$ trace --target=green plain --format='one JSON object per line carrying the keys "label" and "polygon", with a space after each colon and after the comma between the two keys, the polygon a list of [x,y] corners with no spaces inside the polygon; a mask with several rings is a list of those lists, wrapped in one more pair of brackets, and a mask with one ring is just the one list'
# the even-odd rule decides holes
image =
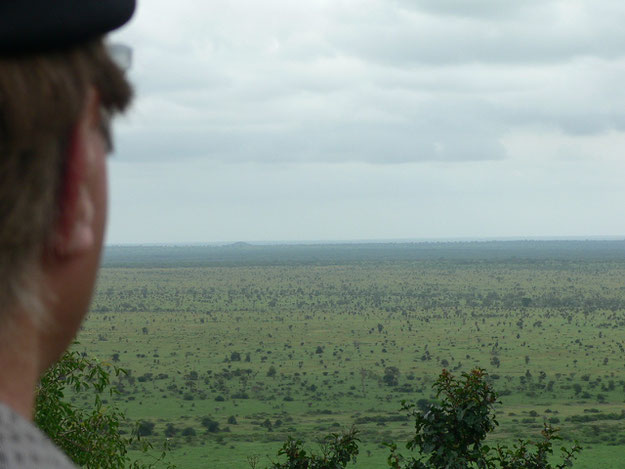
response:
{"label": "green plain", "polygon": [[[130,376],[114,382],[120,394],[110,399],[133,419],[153,422],[155,435],[149,437],[156,445],[163,441],[168,423],[179,431],[168,439],[173,448],[170,460],[180,468],[249,468],[247,457],[257,457],[261,468],[269,464],[288,435],[304,439],[313,450],[321,436],[357,425],[362,442],[356,468],[385,468],[385,441],[406,441],[413,427],[400,410],[400,401],[434,400],[431,386],[443,367],[458,373],[480,366],[488,371],[502,400],[496,411],[500,425],[492,439],[509,442],[519,438],[538,439],[544,420],[559,426],[566,444],[576,438],[584,447],[576,468],[625,468],[625,242],[537,242],[444,243],[307,246],[148,247],[108,248],[92,310],[80,333],[78,350],[130,370]],[[391,366],[399,370],[398,384],[389,387],[383,378]],[[201,423],[206,416],[219,423],[219,430],[210,432]],[[73,398],[88,405],[92,397],[79,395]]]}

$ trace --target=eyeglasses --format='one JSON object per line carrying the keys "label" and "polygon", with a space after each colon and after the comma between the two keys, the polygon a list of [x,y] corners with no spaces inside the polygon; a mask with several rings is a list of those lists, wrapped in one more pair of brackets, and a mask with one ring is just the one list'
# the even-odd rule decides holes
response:
{"label": "eyeglasses", "polygon": [[[106,46],[109,54],[112,60],[123,72],[127,72],[130,68],[132,64],[132,48],[124,44],[118,43],[107,43]],[[111,153],[114,149],[111,127],[111,114],[105,109],[101,107],[100,114],[100,130],[105,142],[107,153]]]}
{"label": "eyeglasses", "polygon": [[119,68],[126,72],[131,68],[132,62],[132,48],[124,44],[118,43],[110,43],[106,45],[111,58]]}
{"label": "eyeglasses", "polygon": [[111,117],[109,112],[105,108],[100,108],[100,120],[99,124],[100,132],[104,140],[106,153],[109,154],[113,152],[114,148],[111,126]]}

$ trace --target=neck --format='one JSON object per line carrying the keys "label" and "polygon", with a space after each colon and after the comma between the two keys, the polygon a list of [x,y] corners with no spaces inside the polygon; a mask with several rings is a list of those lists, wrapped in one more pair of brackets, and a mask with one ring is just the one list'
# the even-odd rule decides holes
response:
{"label": "neck", "polygon": [[35,397],[35,389],[41,372],[40,365],[37,359],[39,352],[38,334],[33,330],[34,326],[29,321],[22,321],[18,319],[9,325],[3,324],[0,336],[0,367],[2,371],[0,379],[0,401],[9,406],[27,420],[33,420]]}

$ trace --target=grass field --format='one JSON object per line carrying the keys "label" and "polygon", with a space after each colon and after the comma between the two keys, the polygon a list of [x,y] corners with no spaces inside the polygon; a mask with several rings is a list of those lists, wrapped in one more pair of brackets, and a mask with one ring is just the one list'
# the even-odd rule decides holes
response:
{"label": "grass field", "polygon": [[[219,468],[248,467],[247,457],[258,456],[260,468],[269,463],[288,434],[307,440],[312,448],[321,435],[357,425],[362,441],[357,468],[384,468],[387,451],[381,442],[406,440],[413,426],[399,410],[403,398],[414,402],[434,399],[430,386],[443,367],[459,373],[475,367],[486,368],[502,398],[498,411],[500,425],[493,438],[503,440],[538,437],[545,419],[560,427],[565,440],[578,439],[584,448],[576,468],[625,468],[625,242],[503,242],[395,245],[295,246],[249,246],[169,248],[109,248],[91,313],[80,334],[78,349],[128,369],[131,375],[118,381],[116,403],[134,419],[154,424],[150,438],[157,442],[169,436],[173,449],[170,460],[182,468]],[[90,396],[74,397],[88,404]]]}

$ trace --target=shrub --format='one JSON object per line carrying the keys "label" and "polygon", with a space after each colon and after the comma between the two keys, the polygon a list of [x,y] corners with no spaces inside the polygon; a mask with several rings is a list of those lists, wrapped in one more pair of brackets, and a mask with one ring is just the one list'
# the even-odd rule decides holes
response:
{"label": "shrub", "polygon": [[387,386],[397,386],[400,373],[399,368],[392,366],[385,368],[385,373],[382,379]]}
{"label": "shrub", "polygon": [[164,433],[165,436],[168,437],[173,437],[177,434],[179,430],[171,423],[168,423],[166,426]]}
{"label": "shrub", "polygon": [[143,420],[139,422],[138,429],[138,434],[141,436],[152,436],[155,425],[153,422]]}
{"label": "shrub", "polygon": [[487,434],[495,428],[497,423],[493,414],[493,407],[497,400],[497,395],[485,379],[486,375],[483,370],[477,369],[469,373],[464,373],[461,380],[457,379],[447,370],[443,371],[433,386],[439,398],[442,396],[440,403],[431,405],[426,412],[418,411],[414,405],[403,402],[402,406],[415,420],[415,436],[407,442],[406,448],[412,451],[416,449],[419,453],[418,458],[411,457],[407,461],[407,465],[401,465],[405,458],[398,453],[396,444],[390,444],[389,466],[395,468],[438,468],[483,467],[488,450],[483,444]]}
{"label": "shrub", "polygon": [[196,436],[196,431],[194,428],[190,427],[186,427],[182,432],[182,435],[185,436]]}
{"label": "shrub", "polygon": [[204,426],[209,433],[215,433],[219,431],[219,423],[211,418],[212,417],[204,417],[201,421],[202,426]]}
{"label": "shrub", "polygon": [[285,456],[287,461],[282,463],[275,462],[269,467],[272,469],[337,469],[344,468],[351,462],[355,462],[355,459],[358,454],[358,444],[357,431],[352,428],[349,432],[342,434],[333,433],[326,436],[323,440],[323,449],[321,454],[309,453],[303,448],[303,442],[289,437],[278,453],[278,457]]}
{"label": "shrub", "polygon": [[507,469],[561,469],[572,466],[577,454],[581,449],[576,443],[570,450],[562,446],[560,457],[563,463],[552,465],[547,458],[553,453],[552,442],[559,439],[555,429],[546,424],[542,433],[543,438],[540,442],[521,441],[510,448],[500,444],[494,449],[484,444],[486,437],[495,429],[498,424],[493,411],[498,396],[489,383],[488,376],[482,369],[476,369],[468,373],[463,373],[459,380],[444,369],[434,385],[440,402],[429,406],[427,410],[417,410],[414,406],[403,403],[403,408],[415,418],[415,435],[406,445],[407,449],[419,452],[416,457],[407,458],[398,453],[396,444],[389,444],[391,452],[388,458],[388,465],[394,469],[431,469],[454,468]]}

